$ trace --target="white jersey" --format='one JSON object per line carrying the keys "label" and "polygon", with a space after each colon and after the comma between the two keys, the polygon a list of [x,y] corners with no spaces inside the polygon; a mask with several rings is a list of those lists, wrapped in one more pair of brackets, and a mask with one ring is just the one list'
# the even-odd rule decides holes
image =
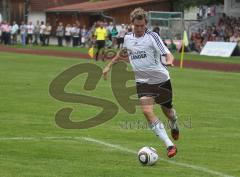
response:
{"label": "white jersey", "polygon": [[44,34],[45,30],[46,30],[46,26],[44,24],[40,26],[40,33],[41,35]]}
{"label": "white jersey", "polygon": [[33,25],[27,25],[27,34],[33,34],[35,26]]}
{"label": "white jersey", "polygon": [[170,79],[169,73],[166,67],[162,62],[161,60],[161,56],[170,53],[168,49],[163,43],[161,39],[158,35],[157,33],[150,31],[147,29],[142,37],[135,37],[134,33],[127,33],[124,38],[124,47],[127,48],[129,59],[130,62],[132,67],[135,74],[135,78],[136,82],[152,84],[156,84],[164,82]]}

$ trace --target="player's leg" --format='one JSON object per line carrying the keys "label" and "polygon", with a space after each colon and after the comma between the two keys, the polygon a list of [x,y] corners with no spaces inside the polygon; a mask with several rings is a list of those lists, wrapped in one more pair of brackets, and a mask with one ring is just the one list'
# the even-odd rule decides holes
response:
{"label": "player's leg", "polygon": [[101,53],[100,51],[102,60],[103,62],[105,58],[105,41],[103,39],[101,42]]}
{"label": "player's leg", "polygon": [[173,108],[172,101],[172,88],[170,80],[167,81],[163,83],[159,84],[158,89],[158,93],[159,93],[158,97],[156,97],[155,101],[161,105],[161,108],[164,114],[165,114],[169,121],[169,125],[171,129],[171,134],[174,140],[178,140],[179,136],[179,130],[177,122],[177,117],[175,109]]}
{"label": "player's leg", "polygon": [[140,98],[140,103],[142,111],[150,126],[153,131],[165,144],[167,148],[168,152],[168,154],[167,154],[169,158],[173,157],[177,152],[176,146],[174,145],[168,136],[164,127],[164,124],[161,122],[160,121],[154,113],[153,110],[153,106],[154,100],[152,97],[144,96]]}
{"label": "player's leg", "polygon": [[32,45],[32,41],[33,37],[31,33],[30,35],[29,40],[29,44],[30,48]]}
{"label": "player's leg", "polygon": [[98,40],[96,41],[97,49],[95,56],[95,60],[98,61],[98,56],[101,48],[100,47],[100,43],[99,45],[100,42]]}
{"label": "player's leg", "polygon": [[177,121],[177,117],[176,112],[174,108],[168,108],[164,106],[161,106],[161,108],[163,112],[168,119],[169,121],[169,125],[171,129],[171,134],[174,140],[178,140],[179,138],[179,130]]}
{"label": "player's leg", "polygon": [[152,97],[146,96],[144,96],[140,98],[140,103],[142,111],[145,117],[150,124],[152,124],[158,120],[153,111],[153,107],[154,101]]}

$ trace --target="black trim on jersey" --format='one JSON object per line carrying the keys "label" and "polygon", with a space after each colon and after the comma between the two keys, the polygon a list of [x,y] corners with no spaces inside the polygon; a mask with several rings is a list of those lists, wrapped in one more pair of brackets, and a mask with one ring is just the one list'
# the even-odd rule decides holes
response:
{"label": "black trim on jersey", "polygon": [[149,33],[154,39],[156,41],[157,45],[164,56],[165,53],[166,55],[166,51],[165,51],[164,47],[160,41],[158,36],[156,35],[158,34],[154,34],[152,31],[151,33]]}
{"label": "black trim on jersey", "polygon": [[160,62],[162,65],[163,66],[168,70],[168,68],[162,61],[162,55],[160,53]]}
{"label": "black trim on jersey", "polygon": [[167,54],[165,50],[163,45],[159,39],[159,35],[158,37],[157,33],[147,30],[147,32],[146,33],[152,36],[155,41],[157,44],[157,45],[164,56],[165,53],[166,54]]}
{"label": "black trim on jersey", "polygon": [[[152,34],[154,34],[155,33],[156,36],[158,34],[147,29],[146,29],[146,33],[152,36],[154,39],[157,42],[156,40]],[[160,62],[162,66],[165,67],[168,70],[168,67],[162,62],[162,55],[160,54]],[[165,49],[163,48],[164,51],[165,51],[165,54],[166,54],[166,52]],[[160,43],[160,41],[157,36],[157,38],[159,40]],[[151,33],[153,33],[151,34]],[[161,50],[161,48],[160,49]],[[158,44],[158,43],[157,44]],[[161,43],[160,44],[161,44]],[[159,45],[158,45],[159,46]],[[162,46],[162,45],[161,46]]]}

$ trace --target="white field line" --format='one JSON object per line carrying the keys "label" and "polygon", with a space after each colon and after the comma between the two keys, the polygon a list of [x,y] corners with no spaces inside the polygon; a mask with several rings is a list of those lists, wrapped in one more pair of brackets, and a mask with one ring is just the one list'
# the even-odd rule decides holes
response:
{"label": "white field line", "polygon": [[[137,154],[137,151],[124,147],[123,147],[120,145],[108,143],[103,141],[87,137],[74,137],[69,136],[65,137],[0,137],[0,142],[3,141],[30,141],[49,140],[82,140],[96,144],[99,144],[113,149],[117,149],[117,150],[134,154]],[[228,175],[221,172],[215,171],[207,168],[189,164],[180,162],[172,161],[174,160],[169,160],[162,158],[160,158],[160,160],[171,164],[183,167],[192,169],[198,171],[206,173],[217,176],[224,177],[233,177],[235,176]]]}

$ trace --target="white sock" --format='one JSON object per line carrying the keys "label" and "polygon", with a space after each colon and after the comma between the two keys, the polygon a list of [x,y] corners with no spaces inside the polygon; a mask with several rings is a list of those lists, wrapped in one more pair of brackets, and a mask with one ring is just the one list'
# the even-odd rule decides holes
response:
{"label": "white sock", "polygon": [[164,127],[163,123],[158,120],[155,121],[155,122],[150,125],[152,130],[153,130],[156,135],[157,136],[165,143],[166,147],[172,146],[174,145],[170,139],[169,138]]}

